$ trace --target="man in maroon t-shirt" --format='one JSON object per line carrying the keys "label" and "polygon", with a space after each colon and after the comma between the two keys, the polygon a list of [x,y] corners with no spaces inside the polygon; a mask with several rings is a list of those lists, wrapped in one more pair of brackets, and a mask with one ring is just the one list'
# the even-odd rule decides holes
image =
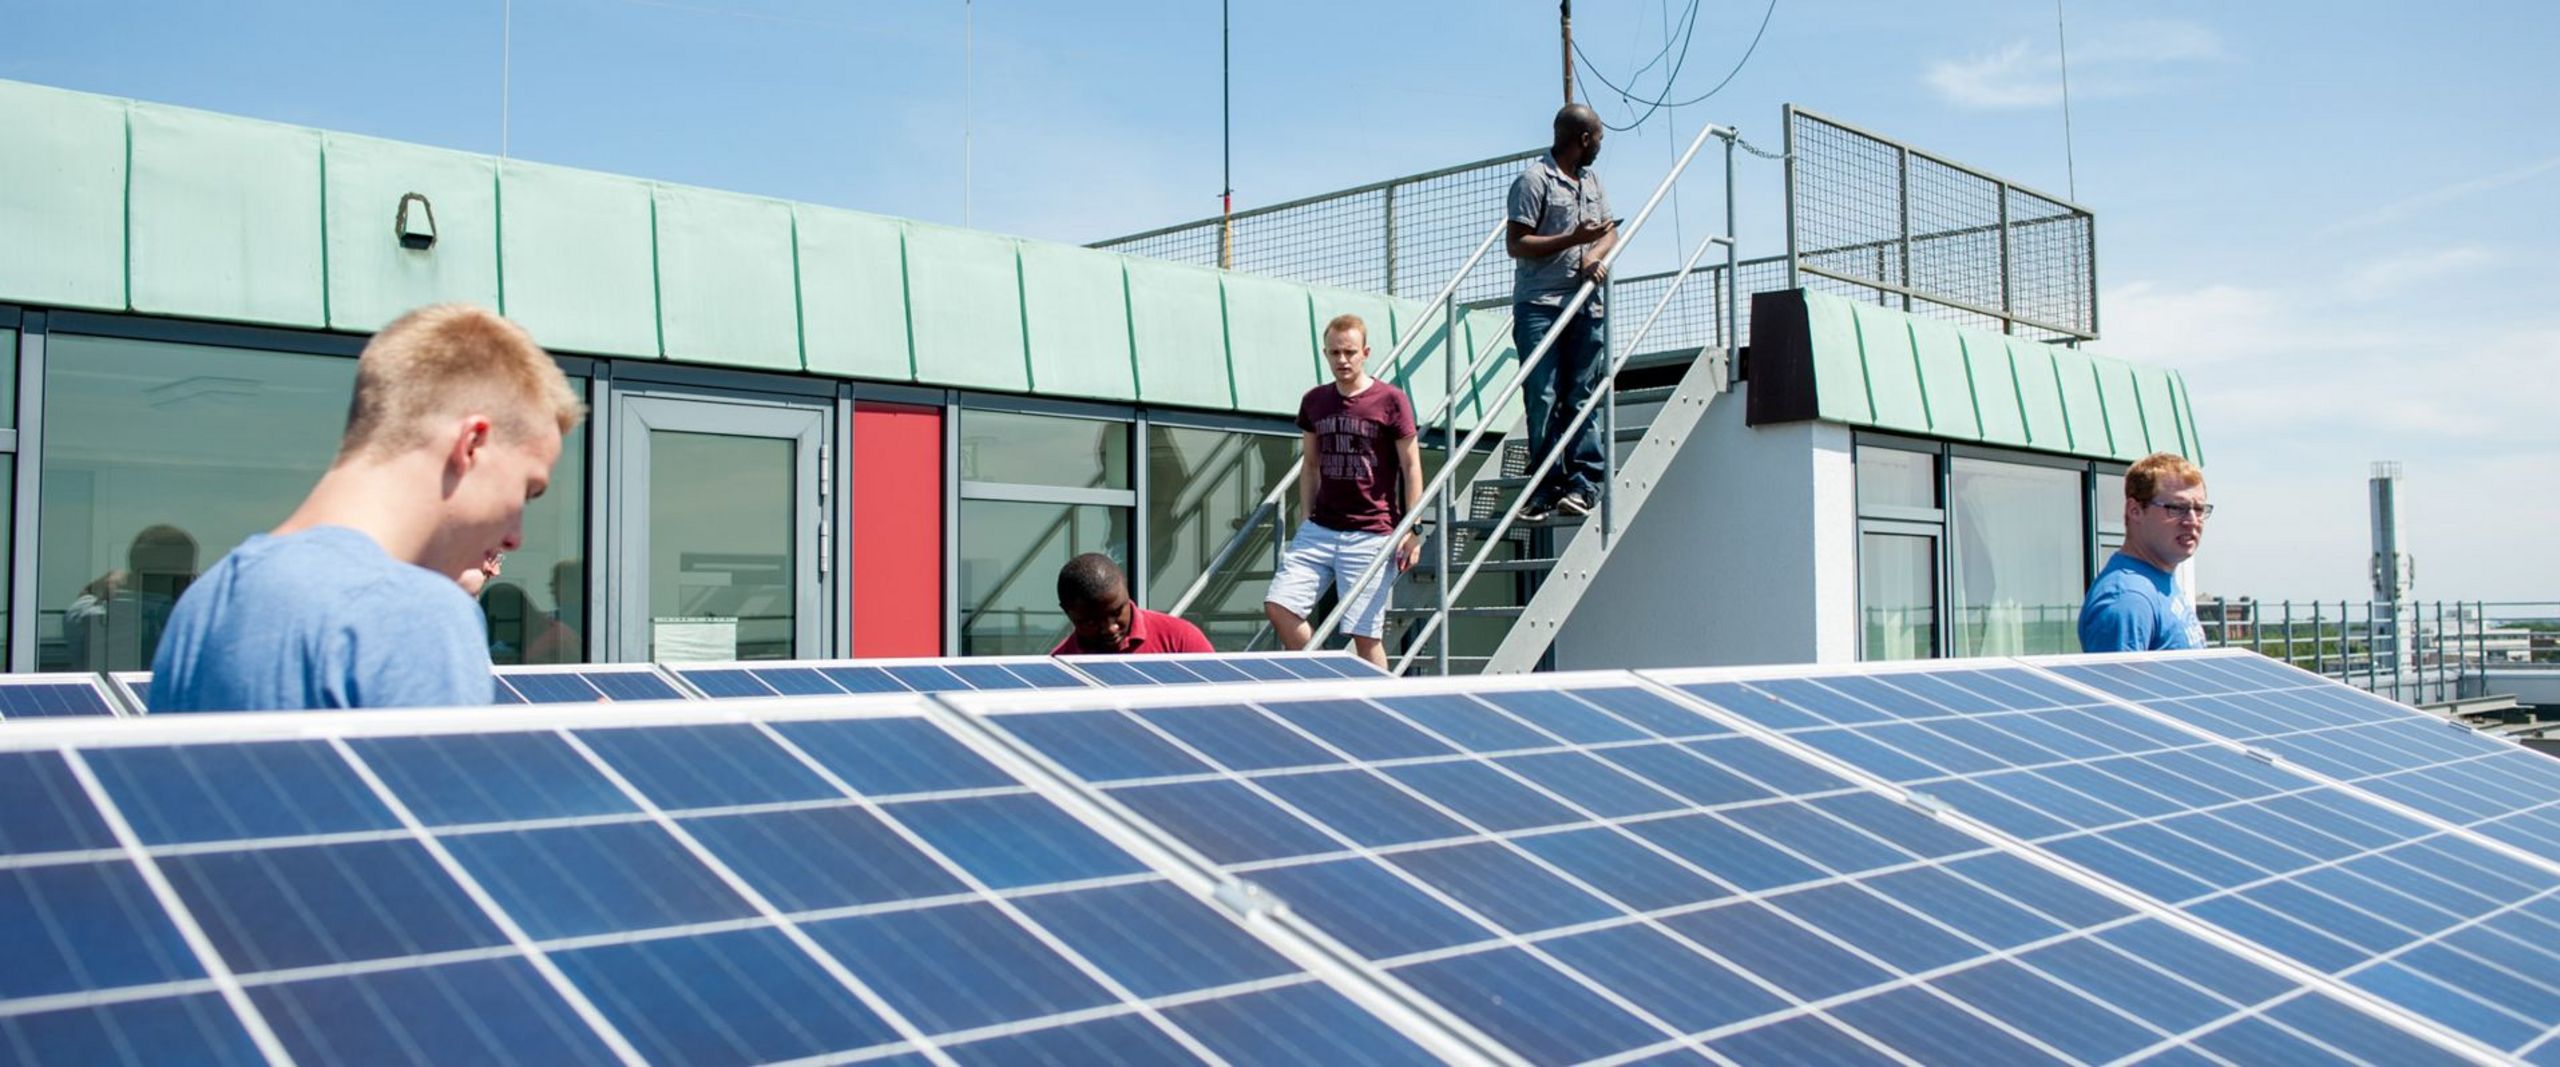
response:
{"label": "man in maroon t-shirt", "polygon": [[[1385,610],[1395,573],[1382,570],[1364,590],[1346,589],[1388,546],[1388,535],[1402,516],[1418,505],[1423,486],[1414,409],[1405,392],[1365,373],[1369,353],[1364,321],[1347,313],[1331,320],[1323,335],[1325,359],[1334,381],[1312,388],[1302,399],[1296,423],[1302,431],[1304,463],[1299,486],[1303,519],[1266,594],[1265,611],[1286,649],[1303,649],[1313,633],[1306,619],[1329,584],[1343,598],[1344,625],[1358,654],[1383,668],[1386,664],[1382,639]],[[1410,532],[1393,548],[1395,572],[1409,567],[1420,558],[1419,533]]]}
{"label": "man in maroon t-shirt", "polygon": [[1216,650],[1195,625],[1177,617],[1137,607],[1129,596],[1124,575],[1107,555],[1087,552],[1070,560],[1060,571],[1057,586],[1060,606],[1073,625],[1073,631],[1052,650],[1051,656],[1087,654],[1208,653]]}

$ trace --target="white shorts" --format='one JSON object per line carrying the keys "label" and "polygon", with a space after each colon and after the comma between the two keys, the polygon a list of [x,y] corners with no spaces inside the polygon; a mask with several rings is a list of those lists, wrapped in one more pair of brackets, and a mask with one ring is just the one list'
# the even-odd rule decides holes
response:
{"label": "white shorts", "polygon": [[[1303,618],[1309,616],[1328,585],[1341,594],[1389,546],[1389,534],[1340,531],[1303,521],[1288,546],[1265,599]],[[1365,594],[1339,608],[1345,615],[1340,631],[1355,636],[1381,638],[1389,588],[1396,576],[1391,562],[1381,567]]]}

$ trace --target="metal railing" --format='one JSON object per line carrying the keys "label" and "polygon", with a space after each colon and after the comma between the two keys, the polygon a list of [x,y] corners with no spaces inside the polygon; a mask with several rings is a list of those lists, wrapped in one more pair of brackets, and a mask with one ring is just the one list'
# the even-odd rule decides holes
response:
{"label": "metal railing", "polygon": [[[1468,243],[1483,219],[1501,216],[1509,187],[1527,162],[1545,151],[1532,149],[1234,213],[1094,242],[1093,248],[1413,298],[1428,294],[1433,283],[1460,272]],[[1474,304],[1508,297],[1508,278],[1477,278],[1457,294],[1460,304]]]}
{"label": "metal railing", "polygon": [[[1443,362],[1447,380],[1441,405],[1417,423],[1439,422],[1448,458],[1421,492],[1426,504],[1407,513],[1387,535],[1387,545],[1397,545],[1429,513],[1442,517],[1434,573],[1440,578],[1434,624],[1446,619],[1457,591],[1448,582],[1454,538],[1452,481],[1471,459],[1479,458],[1478,445],[1492,424],[1482,418],[1461,443],[1456,441],[1455,412],[1461,397],[1458,381],[1478,382],[1481,368],[1496,357],[1508,325],[1508,317],[1462,371],[1454,358],[1461,301],[1474,270],[1509,227],[1503,211],[1495,207],[1493,227],[1430,301],[1441,313],[1443,350],[1453,355]],[[1733,222],[1733,154],[1737,138],[1732,128],[1709,125],[1700,131],[1625,228],[1603,262],[1604,274],[1633,243],[1676,181],[1710,137],[1726,141],[1727,223]],[[1303,472],[1303,459],[1277,480],[1253,513],[1171,610],[1177,615],[1184,612],[1249,539],[1260,522],[1278,515],[1278,503]],[[1549,354],[1561,333],[1597,294],[1598,284],[1587,279],[1560,311],[1553,326],[1522,359],[1495,396],[1511,395]],[[1335,611],[1311,632],[1309,647],[1322,647],[1346,617],[1345,608],[1360,601],[1361,592],[1383,579],[1386,584],[1376,595],[1391,597],[1396,574],[1386,573],[1393,551],[1380,553],[1346,588]],[[1489,552],[1500,540],[1528,494],[1519,494],[1501,526],[1480,542]],[[1738,273],[1730,234],[1702,241],[1700,251],[1720,242],[1727,250],[1727,277]],[[1551,468],[1573,435],[1564,433],[1531,477],[1536,478]],[[1602,389],[1580,412],[1586,420],[1594,405],[1604,403],[1614,415],[1614,390]],[[1400,342],[1387,365],[1398,365],[1405,350],[1428,331],[1415,329]],[[1444,635],[1435,660],[1445,674],[1449,655],[1445,627],[1432,627]],[[1738,295],[1727,286],[1724,323],[1735,320]],[[1657,318],[1679,288],[1675,278],[1654,311]],[[1409,641],[1403,663],[1409,666],[1424,641]],[[1607,487],[1604,481],[1600,522],[1607,524]],[[1465,575],[1470,580],[1482,562],[1481,556]],[[1602,450],[1614,464],[1614,447]],[[1275,536],[1275,553],[1286,539]],[[1620,347],[1632,353],[1634,344]]]}
{"label": "metal railing", "polygon": [[2099,330],[2094,217],[2087,209],[1905,143],[1789,104],[1784,107],[1789,289],[1808,278],[1828,279],[1905,311],[2010,333],[2073,340],[2095,339]]}
{"label": "metal railing", "polygon": [[2210,646],[2243,647],[2406,704],[2441,704],[2495,694],[2491,671],[2560,671],[2560,602],[2512,601],[2261,601],[2204,597],[2196,606]]}

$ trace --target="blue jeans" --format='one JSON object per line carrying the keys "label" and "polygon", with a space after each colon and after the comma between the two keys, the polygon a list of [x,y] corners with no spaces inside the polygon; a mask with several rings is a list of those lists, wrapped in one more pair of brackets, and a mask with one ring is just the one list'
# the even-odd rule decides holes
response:
{"label": "blue jeans", "polygon": [[[1596,392],[1605,374],[1608,357],[1605,320],[1592,317],[1588,307],[1563,328],[1547,358],[1529,372],[1524,381],[1527,439],[1532,468],[1555,444],[1582,405]],[[1573,441],[1531,497],[1551,503],[1568,492],[1579,492],[1596,501],[1606,470],[1597,411],[1574,434]],[[1557,319],[1561,307],[1523,303],[1514,305],[1515,344],[1525,359]]]}

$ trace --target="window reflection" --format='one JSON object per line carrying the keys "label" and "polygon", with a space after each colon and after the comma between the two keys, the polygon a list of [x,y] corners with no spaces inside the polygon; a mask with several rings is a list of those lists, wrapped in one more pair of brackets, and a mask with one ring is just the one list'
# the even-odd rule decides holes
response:
{"label": "window reflection", "polygon": [[[335,456],[357,367],[354,358],[59,334],[49,344],[37,572],[37,665],[42,670],[146,670],[171,604],[193,579],[246,537],[273,527],[301,500]],[[549,493],[525,511],[526,544],[507,558],[503,580],[526,593],[521,610],[500,605],[529,624],[539,614],[574,630],[585,583],[573,564],[583,553],[585,434],[569,435]],[[569,663],[584,658],[573,636],[548,642],[543,653]],[[492,624],[492,641],[531,655]],[[576,591],[565,598],[551,586],[563,576]]]}
{"label": "window reflection", "polygon": [[1923,659],[1936,655],[1935,539],[1929,536],[1870,532],[1862,535],[1860,562],[1861,601],[1865,617],[1864,660]]}
{"label": "window reflection", "polygon": [[[1297,438],[1156,425],[1149,432],[1148,560],[1153,573],[1146,587],[1147,607],[1169,611],[1200,575],[1202,567],[1238,533],[1270,486],[1296,457]],[[1242,649],[1265,624],[1261,603],[1274,566],[1272,517],[1264,515],[1227,565],[1219,570],[1185,615],[1221,649]],[[1282,494],[1294,521],[1297,494]]]}
{"label": "window reflection", "polygon": [[1104,552],[1127,569],[1126,508],[968,499],[961,506],[962,531],[960,583],[962,655],[1046,654],[1069,631],[1066,618],[1056,605],[1057,574],[1068,560],[1083,552]]}
{"label": "window reflection", "polygon": [[2068,653],[2079,651],[2076,623],[2082,596],[2086,546],[2079,496],[2083,479],[2080,471],[1959,457],[1951,460],[1949,481],[1954,542],[1953,567],[1949,588],[1955,625],[1954,656]]}
{"label": "window reflection", "polygon": [[968,409],[961,414],[960,466],[963,480],[1079,488],[1131,489],[1129,457],[1130,425],[1122,422]]}

